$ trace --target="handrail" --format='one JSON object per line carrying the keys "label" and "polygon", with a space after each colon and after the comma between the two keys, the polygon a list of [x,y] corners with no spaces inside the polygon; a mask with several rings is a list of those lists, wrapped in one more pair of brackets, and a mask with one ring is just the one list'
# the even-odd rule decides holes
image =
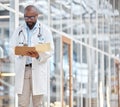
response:
{"label": "handrail", "polygon": [[1,79],[0,78],[0,82],[9,87],[13,89],[14,91],[14,86],[13,86]]}
{"label": "handrail", "polygon": [[15,73],[13,72],[0,72],[0,77],[7,76],[15,76]]}
{"label": "handrail", "polygon": [[[0,6],[5,9],[14,13],[16,13],[16,10],[3,4],[4,3],[0,3]],[[20,14],[18,15],[23,16],[23,13],[21,12],[18,13]]]}
{"label": "handrail", "polygon": [[85,43],[74,38],[63,32],[61,32],[53,28],[50,28],[52,32],[55,32],[61,35],[62,36],[64,36],[76,42],[77,43],[78,43],[91,49],[93,49],[93,50],[103,54],[110,57],[115,59],[116,60],[120,61],[120,59],[116,56],[109,53],[103,51],[97,48]]}

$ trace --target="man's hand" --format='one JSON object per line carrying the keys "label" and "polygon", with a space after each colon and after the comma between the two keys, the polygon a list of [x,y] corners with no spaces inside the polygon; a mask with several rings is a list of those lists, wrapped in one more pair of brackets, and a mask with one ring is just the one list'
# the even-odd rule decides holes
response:
{"label": "man's hand", "polygon": [[29,51],[25,54],[28,56],[38,58],[39,56],[38,52],[36,51]]}

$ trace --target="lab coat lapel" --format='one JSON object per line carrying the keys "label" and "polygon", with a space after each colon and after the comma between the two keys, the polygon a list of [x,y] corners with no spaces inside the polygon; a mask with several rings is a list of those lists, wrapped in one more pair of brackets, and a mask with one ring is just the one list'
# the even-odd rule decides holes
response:
{"label": "lab coat lapel", "polygon": [[22,28],[23,34],[22,34],[25,38],[25,42],[27,45],[27,31],[25,23],[24,26]]}

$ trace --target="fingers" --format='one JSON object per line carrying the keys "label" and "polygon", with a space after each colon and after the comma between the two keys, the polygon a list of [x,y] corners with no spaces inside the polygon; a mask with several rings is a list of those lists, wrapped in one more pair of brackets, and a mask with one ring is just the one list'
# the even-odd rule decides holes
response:
{"label": "fingers", "polygon": [[29,51],[25,54],[28,56],[33,57],[38,57],[39,56],[38,52],[33,51]]}

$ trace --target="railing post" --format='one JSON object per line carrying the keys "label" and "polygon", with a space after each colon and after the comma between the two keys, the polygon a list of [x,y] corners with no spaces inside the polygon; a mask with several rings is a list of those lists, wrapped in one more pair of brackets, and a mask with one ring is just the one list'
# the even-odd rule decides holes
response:
{"label": "railing post", "polygon": [[118,86],[118,90],[117,88],[118,92],[118,107],[120,107],[120,90],[119,92],[120,88],[120,61],[116,60],[115,61],[115,62],[117,73]]}

